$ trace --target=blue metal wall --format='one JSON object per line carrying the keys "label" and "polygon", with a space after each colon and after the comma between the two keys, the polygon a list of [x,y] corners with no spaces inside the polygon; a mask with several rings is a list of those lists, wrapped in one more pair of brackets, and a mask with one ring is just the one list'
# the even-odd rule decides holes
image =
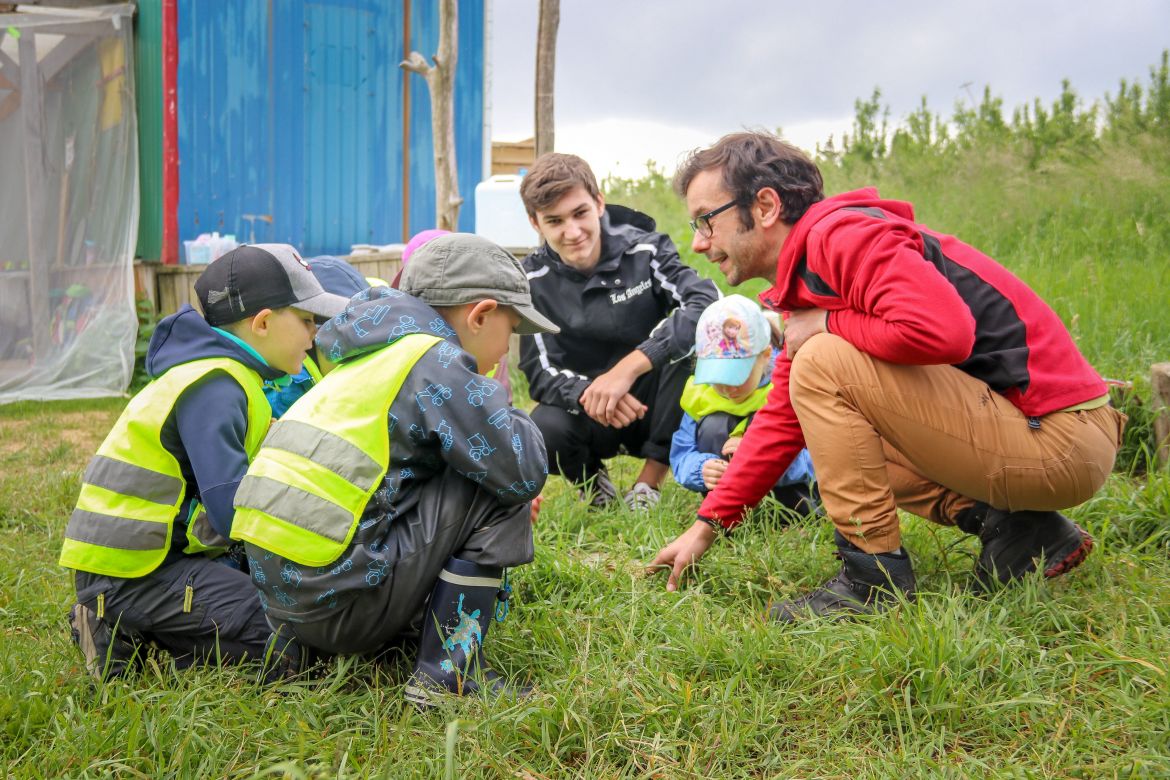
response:
{"label": "blue metal wall", "polygon": [[[461,193],[464,199],[460,215],[460,230],[474,232],[474,188],[482,178],[484,169],[483,148],[484,90],[470,86],[484,84],[484,59],[485,11],[483,1],[459,0],[459,45],[454,99],[456,158]],[[410,216],[410,234],[434,227],[435,188],[429,92],[423,79],[417,76],[410,80],[411,93]],[[437,50],[439,34],[438,3],[434,0],[412,0],[412,48],[428,58]]]}
{"label": "blue metal wall", "polygon": [[[347,252],[353,242],[381,244],[398,241],[434,224],[434,183],[429,98],[424,79],[411,73],[409,226],[403,227],[403,74],[405,10],[403,0],[218,0],[214,3],[189,0],[180,3],[178,95],[180,166],[179,228],[183,240],[214,229],[248,240],[250,227],[243,215],[271,215],[272,223],[254,221],[254,240],[292,243],[308,255]],[[460,229],[471,231],[474,223],[474,189],[483,174],[484,0],[460,0],[459,59],[456,78],[456,153],[463,198]],[[413,47],[429,58],[438,46],[438,13],[436,0],[412,0],[410,22]]]}

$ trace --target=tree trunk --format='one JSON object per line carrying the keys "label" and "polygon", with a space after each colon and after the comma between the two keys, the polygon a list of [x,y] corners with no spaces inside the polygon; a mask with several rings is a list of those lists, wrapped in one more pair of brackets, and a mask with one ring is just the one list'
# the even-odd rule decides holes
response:
{"label": "tree trunk", "polygon": [[555,150],[554,101],[556,44],[559,23],[559,0],[540,0],[535,71],[535,153],[536,157]]}
{"label": "tree trunk", "polygon": [[460,194],[456,164],[453,102],[453,85],[457,61],[458,15],[456,0],[440,0],[440,31],[438,51],[432,58],[434,65],[428,65],[424,57],[417,51],[412,51],[399,66],[423,76],[427,84],[431,102],[436,198],[436,228],[457,231],[459,212],[463,200]]}
{"label": "tree trunk", "polygon": [[1156,463],[1160,468],[1166,468],[1170,463],[1170,363],[1156,363],[1151,368],[1151,384],[1152,406],[1154,413],[1154,423]]}

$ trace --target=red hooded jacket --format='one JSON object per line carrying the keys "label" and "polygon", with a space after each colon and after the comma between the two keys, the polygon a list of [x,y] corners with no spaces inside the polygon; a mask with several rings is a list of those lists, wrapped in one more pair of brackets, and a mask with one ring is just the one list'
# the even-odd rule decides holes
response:
{"label": "red hooded jacket", "polygon": [[[876,189],[868,188],[832,197],[813,205],[791,229],[779,253],[776,285],[759,295],[765,306],[783,312],[809,308],[828,310],[828,330],[876,358],[893,363],[919,365],[950,364],[983,381],[1006,397],[1028,417],[1037,417],[1105,395],[1106,385],[1081,354],[1061,320],[1036,293],[994,260],[951,236],[935,233],[915,223],[911,204],[880,199]],[[730,529],[765,496],[804,445],[804,436],[789,398],[790,359],[783,353],[774,365],[773,388],[764,407],[756,415],[727,471],[697,513]]]}

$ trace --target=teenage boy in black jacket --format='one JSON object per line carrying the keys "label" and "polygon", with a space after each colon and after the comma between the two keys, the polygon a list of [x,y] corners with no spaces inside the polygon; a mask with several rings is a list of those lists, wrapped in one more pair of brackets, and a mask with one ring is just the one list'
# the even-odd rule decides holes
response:
{"label": "teenage boy in black jacket", "polygon": [[623,451],[646,460],[624,502],[632,509],[645,512],[658,503],[660,486],[668,470],[670,442],[681,418],[680,397],[689,372],[697,320],[702,311],[720,295],[715,285],[682,262],[670,237],[656,231],[652,218],[622,206],[606,205],[588,163],[574,155],[551,153],[540,156],[522,182],[521,195],[532,226],[541,234],[545,245],[524,260],[535,308],[561,328],[559,334],[522,337],[520,368],[529,380],[531,397],[539,403],[531,415],[545,438],[551,472],[562,475],[579,487],[582,498],[599,507],[614,502],[618,496],[602,461]]}

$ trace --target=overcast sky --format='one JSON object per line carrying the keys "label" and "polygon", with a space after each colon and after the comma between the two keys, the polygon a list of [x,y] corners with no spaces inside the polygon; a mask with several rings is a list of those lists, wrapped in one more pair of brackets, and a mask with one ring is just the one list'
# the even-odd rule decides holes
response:
{"label": "overcast sky", "polygon": [[[1170,45],[1170,1],[1166,0],[1012,0],[945,2],[834,0],[562,0],[556,66],[556,149],[585,156],[599,174],[640,175],[648,158],[672,172],[680,154],[743,127],[781,128],[788,139],[812,152],[817,142],[849,129],[855,101],[880,88],[894,123],[916,108],[924,95],[933,111],[949,117],[957,101],[978,101],[986,84],[1010,109],[1039,97],[1050,105],[1065,77],[1084,100],[1115,94],[1122,78],[1146,84],[1150,69]],[[538,0],[491,0],[492,127],[494,140],[516,140],[533,135],[533,77]]]}

